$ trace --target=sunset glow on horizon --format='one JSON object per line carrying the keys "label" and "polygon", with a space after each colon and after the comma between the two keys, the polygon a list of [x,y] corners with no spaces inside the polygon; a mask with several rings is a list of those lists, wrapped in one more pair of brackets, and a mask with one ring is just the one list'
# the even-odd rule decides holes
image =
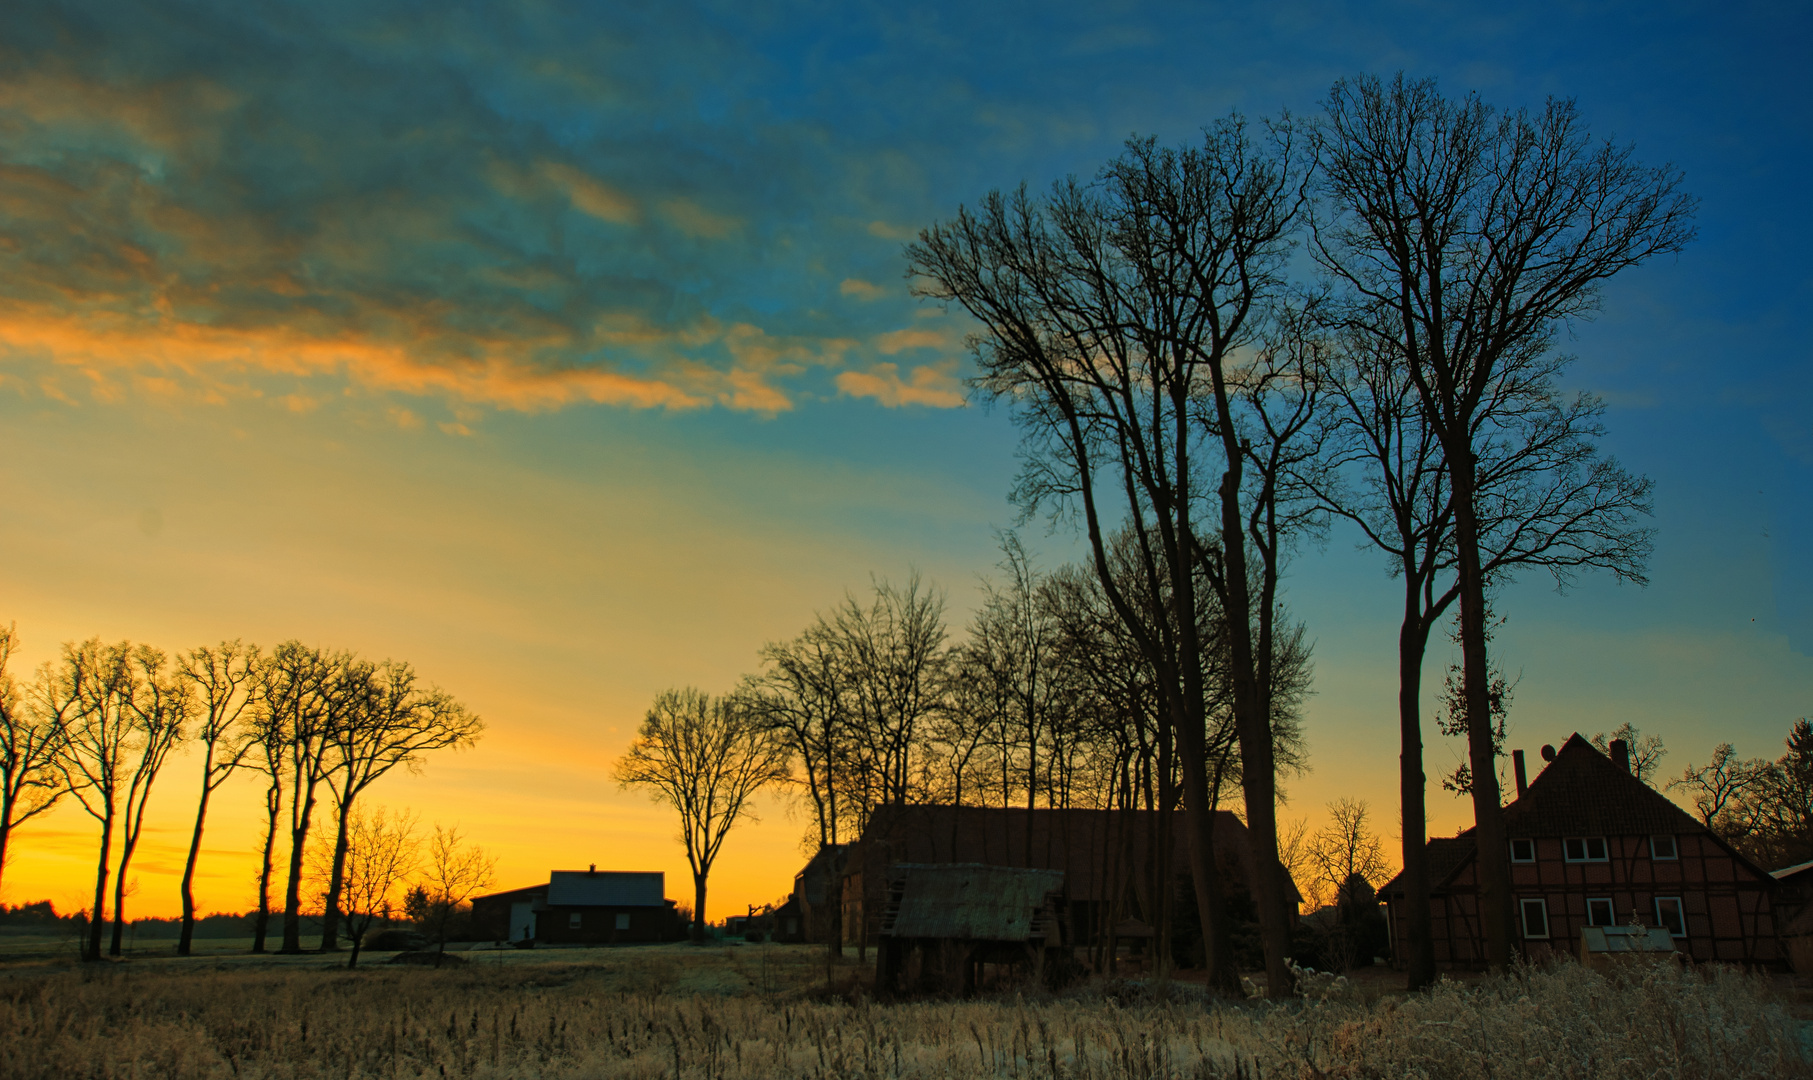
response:
{"label": "sunset glow on horizon", "polygon": [[[1591,12],[1559,4],[1482,15],[1410,4],[1040,7],[700,5],[630,13],[609,5],[509,2],[463,9],[367,2],[285,6],[85,0],[9,7],[0,18],[0,613],[24,641],[11,673],[23,682],[65,642],[133,640],[176,652],[229,640],[302,643],[407,662],[486,721],[476,748],[435,754],[378,782],[367,798],[461,830],[499,859],[496,890],[545,882],[550,869],[663,870],[668,897],[689,905],[692,891],[672,812],[612,780],[612,768],[657,692],[687,685],[722,694],[822,611],[916,572],[945,593],[948,631],[959,636],[1014,526],[1047,570],[1079,557],[1069,523],[1021,522],[1011,501],[1020,437],[1007,411],[968,404],[969,321],[911,294],[902,245],[993,189],[1092,175],[1133,132],[1182,141],[1228,111],[1313,116],[1335,78],[1401,70],[1509,108],[1574,96],[1596,133],[1678,166],[1700,204],[1700,238],[1682,255],[1619,276],[1570,342],[1569,386],[1606,398],[1606,450],[1656,483],[1657,547],[1645,589],[1587,576],[1563,595],[1534,573],[1497,595],[1497,658],[1516,679],[1509,745],[1529,749],[1630,724],[1666,738],[1670,775],[1728,741],[1745,757],[1771,757],[1813,702],[1813,360],[1803,323],[1813,295],[1802,194],[1813,148],[1806,62],[1813,20],[1757,5],[1719,12],[1629,4]],[[1293,555],[1286,602],[1314,645],[1315,680],[1303,717],[1309,758],[1280,816],[1320,822],[1329,799],[1366,798],[1382,835],[1397,831],[1396,582],[1339,527]],[[712,920],[785,897],[806,857],[811,814],[778,793],[732,833],[710,882]],[[0,882],[0,902],[85,909],[93,888],[97,827],[71,801],[15,833]],[[127,916],[174,916],[200,761],[185,750],[161,773],[131,877]],[[264,793],[249,770],[226,783],[211,810],[196,892],[202,912],[253,907]],[[1435,700],[1455,649],[1439,639],[1425,668],[1432,833],[1470,824],[1470,806],[1438,785],[1464,751],[1434,730]]]}

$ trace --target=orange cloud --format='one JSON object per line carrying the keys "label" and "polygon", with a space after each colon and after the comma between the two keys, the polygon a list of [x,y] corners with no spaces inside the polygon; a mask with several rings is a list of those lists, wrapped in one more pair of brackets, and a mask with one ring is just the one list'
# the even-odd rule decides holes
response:
{"label": "orange cloud", "polygon": [[846,278],[840,283],[839,290],[840,294],[848,296],[854,296],[863,301],[872,301],[885,295],[885,290],[874,284],[864,280],[853,278]]}
{"label": "orange cloud", "polygon": [[955,376],[955,361],[920,366],[913,369],[909,378],[903,381],[897,364],[889,363],[877,364],[866,372],[846,371],[839,374],[835,381],[839,391],[848,396],[873,398],[885,407],[893,408],[908,405],[920,405],[937,408],[957,408],[965,404],[960,381]]}
{"label": "orange cloud", "polygon": [[720,239],[739,228],[741,224],[736,218],[711,212],[690,200],[682,198],[672,198],[659,205],[663,216],[675,227],[690,236],[709,239]]}
{"label": "orange cloud", "polygon": [[637,223],[640,219],[640,210],[632,199],[613,188],[569,165],[544,160],[537,163],[535,172],[558,187],[567,197],[575,208],[588,215],[612,223],[628,225]]}

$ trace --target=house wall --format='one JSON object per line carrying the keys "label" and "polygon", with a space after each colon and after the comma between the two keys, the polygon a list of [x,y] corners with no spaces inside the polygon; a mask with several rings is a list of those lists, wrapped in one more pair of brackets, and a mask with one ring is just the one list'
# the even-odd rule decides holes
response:
{"label": "house wall", "polygon": [[[674,920],[668,909],[643,906],[605,907],[550,906],[537,913],[537,942],[543,944],[611,944],[661,941],[671,938],[670,927]],[[627,917],[628,928],[618,929],[617,918],[620,914]],[[576,915],[579,926],[572,925]]]}
{"label": "house wall", "polygon": [[[1611,898],[1616,922],[1627,923],[1634,908],[1645,925],[1656,925],[1655,897],[1681,897],[1687,937],[1676,939],[1677,948],[1695,960],[1774,965],[1785,959],[1778,942],[1770,885],[1707,834],[1677,835],[1678,859],[1651,859],[1648,836],[1607,837],[1607,862],[1566,862],[1561,838],[1536,838],[1536,862],[1511,864],[1514,900],[1541,898],[1547,902],[1549,939],[1523,939],[1521,923],[1515,931],[1526,955],[1539,957],[1561,952],[1577,956],[1589,898]],[[1479,919],[1475,863],[1470,859],[1446,886],[1437,888],[1431,904],[1437,963],[1470,968],[1484,964],[1484,931]],[[1406,953],[1399,899],[1393,901],[1391,916],[1394,956],[1399,962]]]}

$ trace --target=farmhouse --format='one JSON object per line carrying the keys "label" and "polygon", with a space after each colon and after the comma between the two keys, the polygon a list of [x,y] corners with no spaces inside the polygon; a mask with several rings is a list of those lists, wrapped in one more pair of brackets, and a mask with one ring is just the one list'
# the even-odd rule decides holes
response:
{"label": "farmhouse", "polygon": [[[1504,809],[1510,863],[1516,934],[1526,957],[1579,953],[1586,929],[1640,924],[1667,930],[1679,952],[1696,960],[1775,965],[1785,959],[1778,945],[1774,880],[1679,807],[1630,773],[1627,745],[1613,740],[1609,758],[1576,732],[1558,751],[1544,746],[1545,769],[1526,785],[1521,750],[1513,755],[1519,796]],[[1484,965],[1485,937],[1478,906],[1477,847],[1472,828],[1455,837],[1428,840],[1432,887],[1431,908],[1437,964],[1475,968]],[[1403,966],[1406,957],[1403,924],[1405,893],[1400,874],[1378,891],[1388,910],[1394,965]]]}
{"label": "farmhouse", "polygon": [[[1165,921],[1173,941],[1181,946],[1198,936],[1183,812],[1166,815],[1132,810],[994,808],[945,805],[877,806],[858,841],[843,853],[841,933],[846,944],[877,944],[889,904],[890,882],[900,880],[892,868],[902,864],[969,864],[1018,869],[1059,871],[1064,876],[1061,915],[1066,945],[1112,948],[1112,939],[1149,939],[1157,936],[1156,922]],[[1229,909],[1237,915],[1253,910],[1248,885],[1257,876],[1254,855],[1244,826],[1232,812],[1216,813],[1214,835],[1216,859]]]}
{"label": "farmhouse", "polygon": [[674,902],[665,898],[663,872],[598,871],[594,865],[586,871],[551,871],[549,882],[475,898],[472,903],[474,922],[480,937],[503,941],[543,944],[605,944],[675,940],[685,936],[685,928],[674,911]]}

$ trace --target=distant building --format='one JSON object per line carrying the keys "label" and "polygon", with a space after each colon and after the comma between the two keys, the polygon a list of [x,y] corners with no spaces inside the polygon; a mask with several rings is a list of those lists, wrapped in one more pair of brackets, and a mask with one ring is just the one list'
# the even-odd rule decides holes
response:
{"label": "distant building", "polygon": [[686,936],[685,925],[676,914],[674,901],[664,898],[664,873],[655,872],[598,871],[595,866],[586,871],[551,871],[549,882],[474,898],[473,920],[481,937],[502,941],[544,944],[610,944],[677,940]]}
{"label": "distant building", "polygon": [[[1514,756],[1519,796],[1504,808],[1513,901],[1516,937],[1525,956],[1578,955],[1586,929],[1640,924],[1669,931],[1678,951],[1696,960],[1775,965],[1785,959],[1778,940],[1775,880],[1686,812],[1630,773],[1627,745],[1616,739],[1609,758],[1576,732],[1557,752],[1545,747],[1546,768],[1525,786],[1521,750]],[[1432,887],[1431,908],[1437,964],[1479,968],[1485,960],[1485,933],[1479,917],[1476,837],[1470,828],[1456,837],[1428,840]],[[1401,875],[1378,890],[1388,910],[1394,965],[1405,964],[1404,891]]]}

